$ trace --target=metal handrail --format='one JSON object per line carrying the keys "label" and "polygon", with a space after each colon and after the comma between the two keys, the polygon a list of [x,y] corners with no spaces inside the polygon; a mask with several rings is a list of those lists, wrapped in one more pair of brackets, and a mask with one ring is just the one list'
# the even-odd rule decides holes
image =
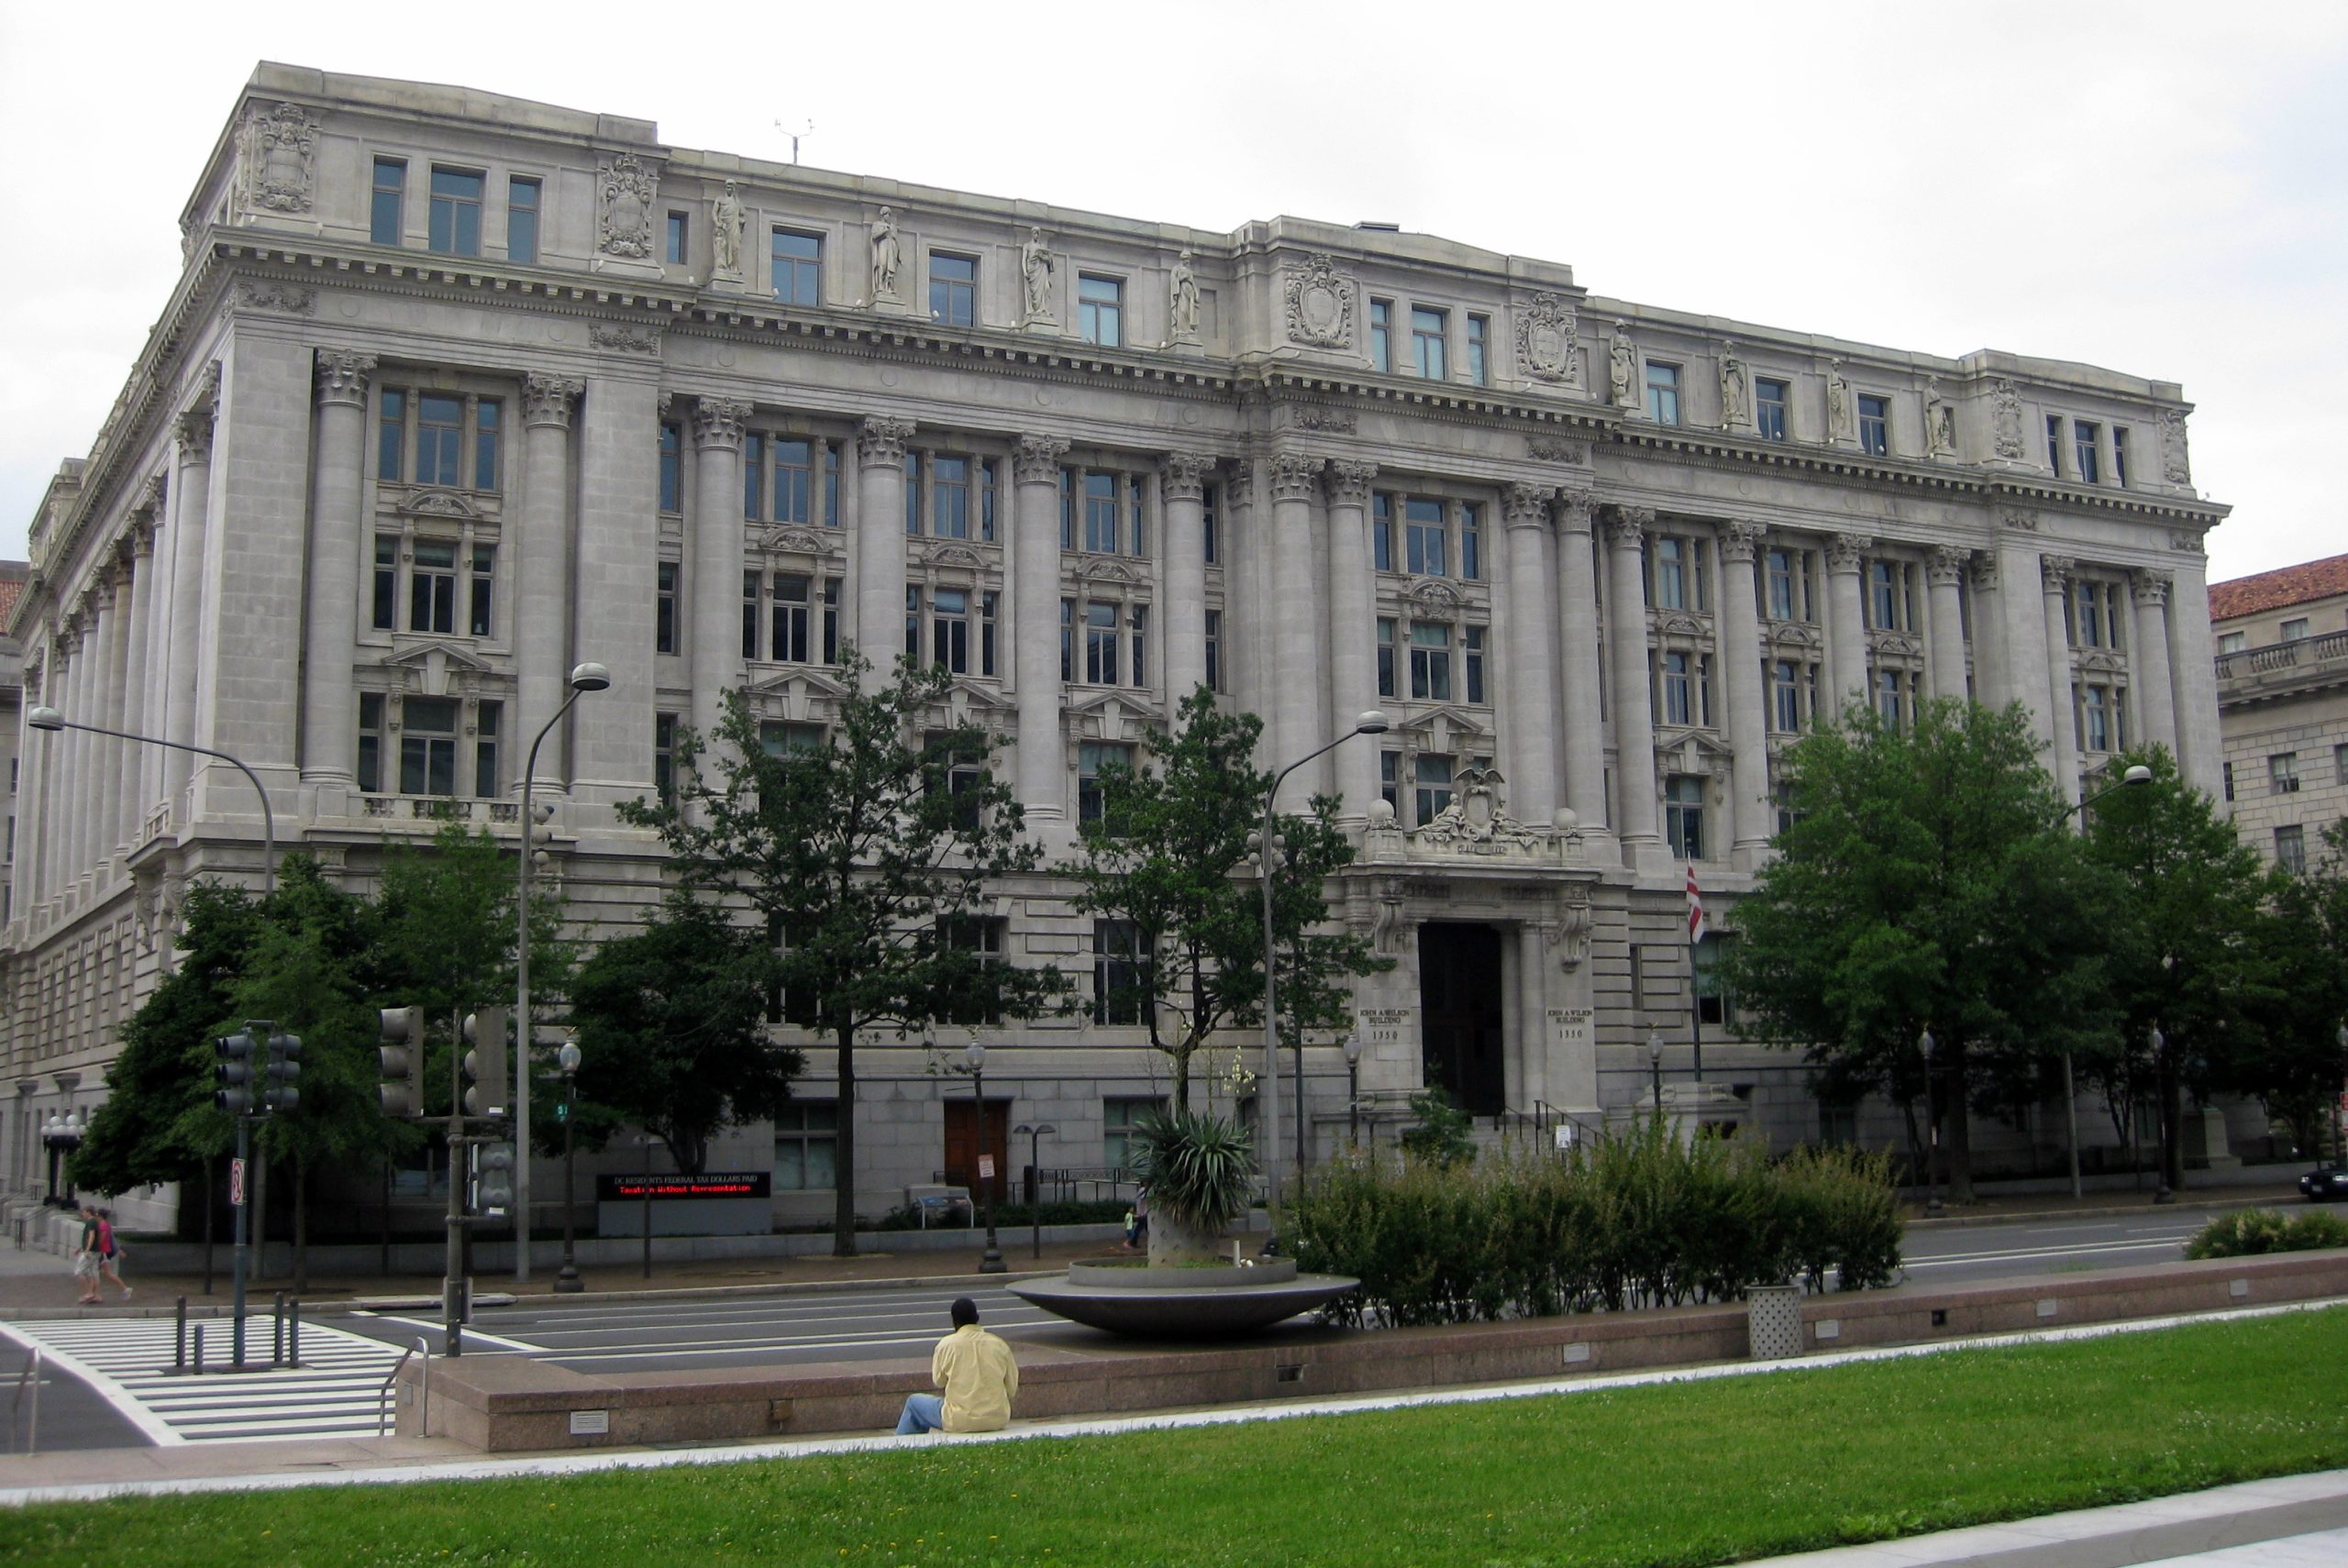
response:
{"label": "metal handrail", "polygon": [[42,1381],[40,1372],[43,1363],[42,1352],[37,1347],[30,1347],[28,1360],[17,1380],[11,1408],[11,1445],[13,1449],[17,1409],[23,1405],[28,1384],[31,1391],[31,1411],[27,1431],[26,1456],[30,1457],[37,1455],[39,1392]]}
{"label": "metal handrail", "polygon": [[428,1435],[430,1353],[426,1341],[419,1336],[405,1349],[379,1390],[379,1437],[386,1435],[390,1420],[391,1394],[401,1373],[413,1356],[422,1353],[419,1429],[422,1435]]}

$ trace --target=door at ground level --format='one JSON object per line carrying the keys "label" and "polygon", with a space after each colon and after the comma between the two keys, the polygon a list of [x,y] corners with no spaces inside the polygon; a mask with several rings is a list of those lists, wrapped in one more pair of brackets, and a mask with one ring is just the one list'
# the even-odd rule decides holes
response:
{"label": "door at ground level", "polygon": [[1428,922],[1419,928],[1423,1084],[1448,1091],[1456,1106],[1472,1115],[1493,1115],[1505,1110],[1501,953],[1500,930],[1482,924]]}
{"label": "door at ground level", "polygon": [[[1009,1191],[1007,1157],[1011,1101],[987,1101],[982,1132],[976,1105],[968,1098],[949,1100],[945,1104],[943,1179],[948,1184],[967,1187],[975,1201],[1002,1203]],[[991,1156],[993,1176],[981,1191],[978,1158],[982,1154]]]}

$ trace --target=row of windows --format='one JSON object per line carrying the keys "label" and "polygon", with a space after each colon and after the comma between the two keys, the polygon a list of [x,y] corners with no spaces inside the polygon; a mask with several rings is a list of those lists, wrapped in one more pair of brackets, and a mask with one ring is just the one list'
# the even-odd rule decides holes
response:
{"label": "row of windows", "polygon": [[502,403],[498,398],[467,394],[415,392],[386,387],[378,393],[377,478],[384,482],[404,482],[493,493],[501,490]]}
{"label": "row of windows", "polygon": [[[837,1104],[834,1101],[796,1100],[778,1110],[774,1122],[773,1189],[787,1191],[833,1191],[836,1182]],[[1102,1102],[1103,1165],[1112,1171],[1125,1172],[1134,1165],[1140,1146],[1140,1130],[1151,1115],[1163,1110],[1163,1099],[1140,1097],[1105,1097]],[[1121,986],[1130,988],[1130,957],[1114,945],[1124,939],[1119,933],[1095,931],[1095,998],[1113,996]],[[1124,964],[1128,967],[1104,971],[1103,957]]]}
{"label": "row of windows", "polygon": [[[429,171],[426,248],[437,255],[481,256],[483,210],[489,179],[484,171],[433,164]],[[404,237],[407,162],[402,159],[378,156],[373,161],[370,219],[371,241],[378,246],[397,247]],[[536,263],[539,258],[539,225],[543,198],[543,182],[534,176],[513,175],[506,181],[506,259],[521,263]]]}
{"label": "row of windows", "polygon": [[[2301,787],[2298,752],[2293,751],[2270,755],[2268,761],[2270,790],[2277,794],[2298,793]],[[2333,746],[2334,785],[2348,786],[2348,743]],[[2226,800],[2234,800],[2232,763],[2225,766]]]}
{"label": "row of windows", "polygon": [[[2056,477],[2068,477],[2087,485],[2103,483],[2103,427],[2100,424],[2050,414],[2044,416],[2049,467]],[[2115,424],[2110,427],[2111,480],[2123,489],[2129,485],[2130,430]]]}
{"label": "row of windows", "polygon": [[[498,743],[503,704],[499,701],[407,696],[400,702],[397,729],[392,724],[392,704],[384,693],[364,692],[359,695],[358,786],[362,792],[394,792],[412,796],[494,798],[500,793]],[[471,710],[471,745],[467,745],[464,718]]]}
{"label": "row of windows", "polygon": [[1372,495],[1371,525],[1373,565],[1377,571],[1478,580],[1482,579],[1483,509],[1479,502],[1381,493]]}
{"label": "row of windows", "polygon": [[[1417,701],[1445,702],[1455,701],[1453,629],[1446,622],[1415,622],[1409,624],[1407,640],[1399,636],[1400,623],[1393,617],[1379,617],[1375,633],[1379,695],[1390,698],[1403,697],[1403,665],[1407,658],[1408,697]],[[1471,624],[1459,628],[1458,651],[1461,679],[1456,688],[1459,700],[1479,705],[1486,702],[1486,627]]]}
{"label": "row of windows", "polygon": [[[1430,380],[1450,380],[1452,375],[1449,353],[1451,312],[1445,308],[1412,304],[1408,310],[1409,343],[1405,363],[1410,373]],[[1371,367],[1379,373],[1395,373],[1396,301],[1373,296],[1369,302],[1368,335]],[[1490,384],[1491,317],[1472,312],[1465,316],[1465,371],[1468,381],[1481,386]]]}

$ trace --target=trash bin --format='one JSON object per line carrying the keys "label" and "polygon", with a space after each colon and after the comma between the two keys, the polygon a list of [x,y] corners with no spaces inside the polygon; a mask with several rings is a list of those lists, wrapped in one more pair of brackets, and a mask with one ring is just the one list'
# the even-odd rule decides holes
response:
{"label": "trash bin", "polygon": [[1792,1284],[1749,1286],[1747,1293],[1749,1353],[1753,1360],[1786,1359],[1800,1356],[1804,1351],[1800,1306],[1801,1289]]}

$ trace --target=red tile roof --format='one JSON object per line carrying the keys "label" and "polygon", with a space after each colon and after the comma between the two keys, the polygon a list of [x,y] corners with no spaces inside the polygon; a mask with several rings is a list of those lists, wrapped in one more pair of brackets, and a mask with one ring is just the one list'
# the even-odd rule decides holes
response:
{"label": "red tile roof", "polygon": [[2210,616],[2213,622],[2271,611],[2296,604],[2348,594],[2348,555],[2340,555],[2211,585],[2210,591]]}
{"label": "red tile roof", "polygon": [[25,577],[10,574],[0,574],[0,634],[4,632],[26,585]]}

